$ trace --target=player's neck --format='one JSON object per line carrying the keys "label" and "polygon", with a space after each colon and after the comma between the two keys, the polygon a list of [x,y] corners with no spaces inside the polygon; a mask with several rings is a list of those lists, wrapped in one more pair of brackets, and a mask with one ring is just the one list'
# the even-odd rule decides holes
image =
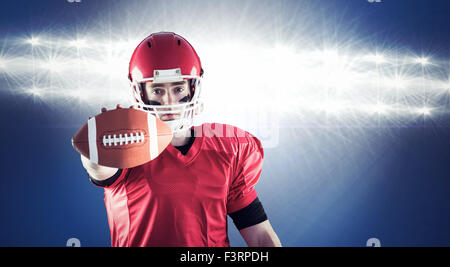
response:
{"label": "player's neck", "polygon": [[191,138],[190,129],[187,130],[182,132],[180,132],[174,133],[173,137],[172,142],[171,142],[173,146],[182,146],[187,144]]}

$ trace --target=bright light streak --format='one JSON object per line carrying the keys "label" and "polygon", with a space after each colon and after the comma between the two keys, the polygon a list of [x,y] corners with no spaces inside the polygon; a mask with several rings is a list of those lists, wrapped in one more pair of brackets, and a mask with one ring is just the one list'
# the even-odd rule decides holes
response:
{"label": "bright light streak", "polygon": [[62,72],[64,67],[65,63],[60,61],[54,60],[48,60],[47,62],[43,62],[41,65],[42,68],[47,70],[51,72]]}
{"label": "bright light streak", "polygon": [[71,46],[78,48],[78,49],[87,47],[87,41],[84,39],[78,39],[76,40],[70,41],[69,44]]}
{"label": "bright light streak", "polygon": [[338,51],[331,49],[327,50],[325,50],[318,53],[318,58],[325,64],[331,66],[337,66],[342,63],[342,60],[340,55]]}
{"label": "bright light streak", "polygon": [[73,88],[67,95],[74,98],[78,100],[85,101],[89,101],[97,97],[99,97],[92,93],[96,91],[95,90],[85,89],[87,88],[79,89]]}
{"label": "bright light streak", "polygon": [[[385,54],[360,55],[355,51],[347,52],[336,49],[311,50],[305,49],[297,51],[288,46],[257,47],[238,42],[221,44],[202,51],[202,58],[208,58],[208,75],[204,82],[204,88],[208,83],[213,84],[214,90],[206,87],[204,96],[208,98],[208,102],[218,104],[216,99],[226,100],[233,106],[248,106],[255,103],[247,103],[251,99],[256,100],[259,105],[270,106],[274,103],[289,103],[278,110],[289,112],[319,111],[344,117],[349,113],[389,114],[393,111],[407,113],[411,108],[422,114],[430,115],[431,108],[408,107],[408,98],[417,98],[422,92],[419,85],[424,83],[423,87],[447,90],[448,81],[434,80],[424,80],[420,71],[402,69],[401,65],[397,65]],[[15,62],[16,66],[8,74],[18,77],[27,77],[32,69],[36,75],[43,70],[59,74],[50,76],[45,88],[53,88],[51,92],[46,89],[30,89],[30,93],[39,96],[43,99],[71,98],[93,104],[97,101],[109,99],[114,102],[120,102],[123,95],[129,92],[126,76],[129,59],[136,43],[129,40],[117,40],[113,42],[106,40],[98,40],[92,44],[86,39],[66,40],[46,38],[50,49],[41,51],[32,55],[16,58],[9,56],[8,62]],[[407,101],[403,103],[382,104],[378,99],[392,99],[395,95]],[[234,72],[231,88],[229,82],[224,83],[221,74]],[[71,50],[67,50],[67,45],[78,48],[90,47],[81,54],[75,54]],[[6,67],[6,57],[0,57],[0,67]],[[111,88],[122,88],[119,94],[111,94]],[[367,61],[374,62],[378,66],[366,65]],[[227,92],[228,99],[224,99],[222,92]],[[425,63],[430,61],[423,59],[417,62]],[[227,51],[227,53],[217,53],[217,51]],[[389,90],[393,88],[408,90]],[[96,88],[90,91],[85,88]],[[35,39],[34,44],[40,43]],[[390,73],[397,73],[394,77]]]}
{"label": "bright light streak", "polygon": [[441,81],[437,83],[437,88],[441,89],[439,90],[449,91],[450,89],[450,80],[445,80],[447,81]]}
{"label": "bright light streak", "polygon": [[[365,119],[401,121],[395,116],[412,116],[417,113],[432,115],[432,106],[424,108],[422,99],[443,107],[444,96],[450,89],[448,78],[441,79],[443,73],[448,73],[447,66],[433,63],[433,68],[427,69],[427,76],[414,64],[431,65],[430,59],[426,57],[412,57],[400,47],[380,50],[361,47],[352,47],[352,43],[358,43],[358,39],[340,42],[327,41],[318,46],[315,35],[302,35],[285,41],[281,39],[270,42],[261,42],[257,34],[267,35],[263,28],[260,33],[242,34],[235,38],[230,38],[233,34],[224,33],[215,37],[203,33],[197,35],[187,32],[186,37],[196,48],[205,69],[202,94],[204,98],[207,117],[215,120],[238,114],[236,110],[247,108],[251,110],[274,110],[282,116],[288,114],[301,119],[314,121],[317,116],[329,115],[330,119],[351,120],[360,120],[365,123]],[[27,88],[36,82],[35,88],[29,89],[28,93],[52,104],[65,103],[75,101],[77,107],[89,106],[112,105],[126,101],[131,94],[127,78],[129,60],[134,49],[147,33],[126,28],[120,30],[100,27],[65,35],[58,31],[32,35],[30,39],[19,38],[21,45],[40,46],[33,49],[23,49],[15,43],[1,52],[0,73],[11,87]],[[214,111],[225,104],[231,110],[218,115],[222,110]],[[109,25],[100,21],[97,25]]]}
{"label": "bright light streak", "polygon": [[399,89],[403,89],[406,88],[407,84],[407,82],[404,78],[400,77],[396,77],[392,80],[392,84],[393,84],[395,88]]}
{"label": "bright light streak", "polygon": [[337,114],[341,112],[343,112],[346,107],[343,103],[342,103],[330,101],[322,105],[319,105],[321,109],[327,113],[328,114]]}
{"label": "bright light streak", "polygon": [[419,57],[421,58],[417,58],[415,59],[415,63],[416,63],[420,64],[424,66],[430,64],[429,59],[425,57]]}
{"label": "bright light streak", "polygon": [[424,107],[417,109],[417,113],[428,116],[429,115],[431,114],[432,109],[428,107]]}
{"label": "bright light streak", "polygon": [[0,68],[5,68],[6,66],[6,60],[0,57]]}
{"label": "bright light streak", "polygon": [[27,43],[31,44],[32,46],[36,46],[41,44],[40,41],[41,40],[37,37],[31,37],[31,38],[27,40]]}
{"label": "bright light streak", "polygon": [[382,103],[377,103],[377,104],[370,107],[369,109],[378,114],[387,114],[390,109],[391,108],[387,105]]}
{"label": "bright light streak", "polygon": [[45,95],[45,89],[38,88],[33,86],[33,87],[30,88],[24,91],[27,93],[27,94],[38,97],[41,97]]}
{"label": "bright light streak", "polygon": [[373,62],[377,64],[382,64],[387,62],[386,58],[383,55],[379,54],[373,54],[375,55],[370,55],[365,57],[366,59],[367,60]]}

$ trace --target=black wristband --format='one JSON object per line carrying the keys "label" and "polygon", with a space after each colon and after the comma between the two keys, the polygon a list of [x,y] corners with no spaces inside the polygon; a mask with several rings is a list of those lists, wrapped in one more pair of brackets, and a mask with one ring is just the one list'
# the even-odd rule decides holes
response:
{"label": "black wristband", "polygon": [[252,226],[267,220],[267,216],[261,203],[257,197],[255,200],[246,207],[233,213],[229,214],[237,228],[239,230]]}

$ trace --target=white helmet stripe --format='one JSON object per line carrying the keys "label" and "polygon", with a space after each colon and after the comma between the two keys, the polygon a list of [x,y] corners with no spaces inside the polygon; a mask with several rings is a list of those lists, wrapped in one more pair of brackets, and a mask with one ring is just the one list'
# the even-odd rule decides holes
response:
{"label": "white helmet stripe", "polygon": [[172,82],[183,81],[183,77],[182,77],[180,68],[175,68],[177,69],[158,70],[154,70],[154,82],[159,83]]}
{"label": "white helmet stripe", "polygon": [[97,139],[96,128],[96,122],[95,117],[92,117],[92,118],[88,120],[88,134],[89,154],[89,160],[95,163],[98,164],[98,153],[97,142],[96,137]]}
{"label": "white helmet stripe", "polygon": [[150,149],[150,156],[151,160],[152,160],[158,156],[158,141],[157,132],[156,117],[149,113],[147,113],[148,125],[149,140],[150,144],[149,143]]}

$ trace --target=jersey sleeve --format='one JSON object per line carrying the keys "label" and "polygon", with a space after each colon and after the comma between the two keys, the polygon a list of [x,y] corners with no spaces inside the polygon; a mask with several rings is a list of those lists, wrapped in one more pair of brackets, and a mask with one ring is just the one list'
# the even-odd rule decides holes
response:
{"label": "jersey sleeve", "polygon": [[240,142],[239,141],[239,146],[237,167],[235,171],[234,178],[231,183],[227,199],[227,213],[229,214],[235,212],[244,208],[254,201],[257,197],[255,186],[259,179],[262,171],[264,153],[260,141],[255,137],[249,135]]}

